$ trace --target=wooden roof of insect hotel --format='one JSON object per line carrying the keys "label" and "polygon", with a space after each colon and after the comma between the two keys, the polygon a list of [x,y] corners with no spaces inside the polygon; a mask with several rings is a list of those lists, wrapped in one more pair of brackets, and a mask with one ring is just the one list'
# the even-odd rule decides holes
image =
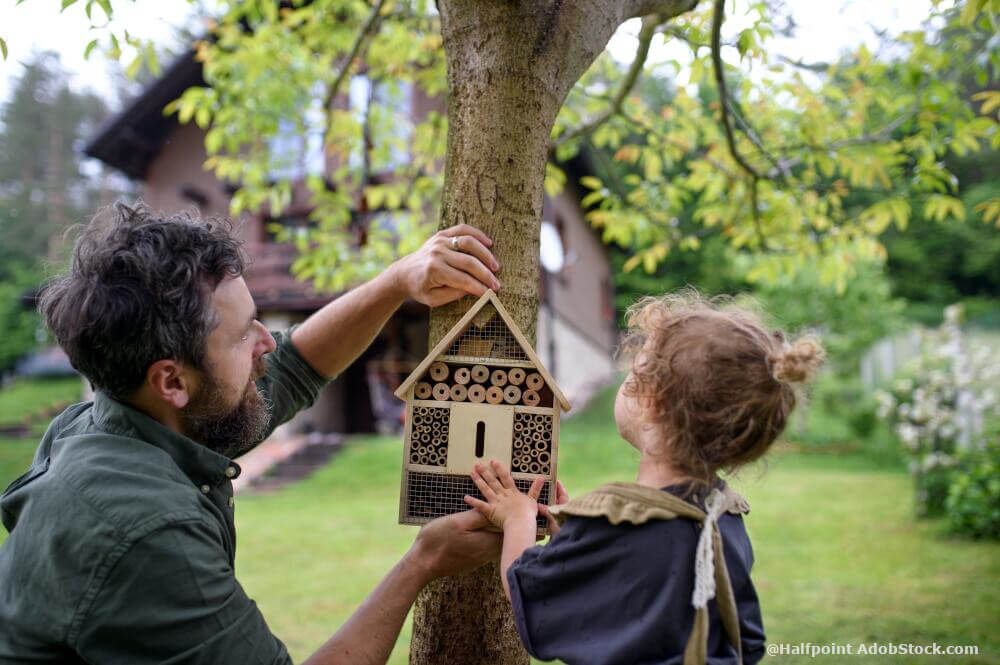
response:
{"label": "wooden roof of insect hotel", "polygon": [[[508,360],[524,360],[533,365],[542,376],[562,410],[569,411],[570,404],[527,340],[492,290],[488,290],[479,299],[427,355],[393,394],[403,401],[416,382],[435,360],[486,363]],[[509,344],[501,349],[495,349],[495,342],[480,334],[484,330],[509,332],[508,339],[514,342],[514,348]]]}

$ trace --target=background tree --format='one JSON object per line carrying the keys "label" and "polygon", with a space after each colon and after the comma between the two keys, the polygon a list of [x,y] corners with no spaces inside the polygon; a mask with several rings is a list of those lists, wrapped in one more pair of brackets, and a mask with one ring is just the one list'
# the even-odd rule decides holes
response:
{"label": "background tree", "polygon": [[[503,270],[501,298],[532,340],[537,316],[537,241],[543,186],[558,192],[566,174],[547,162],[551,142],[557,158],[567,159],[588,142],[640,170],[617,179],[587,178],[589,218],[609,240],[634,250],[624,267],[653,269],[676,248],[698,248],[702,229],[717,230],[731,248],[754,257],[748,278],[773,282],[805,269],[817,271],[820,282],[844,291],[859,262],[885,258],[879,237],[889,226],[906,227],[916,201],[931,219],[966,216],[943,155],[1000,143],[995,114],[1000,98],[989,86],[998,64],[996,48],[982,56],[974,39],[941,45],[940,31],[930,28],[900,35],[892,66],[861,47],[849,61],[822,68],[785,63],[767,49],[783,10],[778,2],[746,2],[749,26],[734,33],[724,30],[724,0],[594,0],[490,3],[439,0],[436,12],[423,0],[323,0],[281,3],[262,1],[223,3],[210,37],[197,47],[209,87],[189,89],[169,110],[207,129],[208,167],[238,185],[232,210],[267,208],[276,215],[292,201],[291,180],[274,177],[275,167],[302,158],[272,140],[291,125],[305,136],[316,134],[328,149],[329,169],[308,179],[315,226],[294,235],[304,253],[295,269],[321,287],[337,288],[375,272],[435,227],[469,221],[494,236]],[[498,593],[480,593],[497,579],[493,570],[461,582],[444,582],[418,602],[412,653],[414,662],[523,662]],[[693,50],[690,80],[698,95],[679,87],[667,107],[654,107],[634,92],[652,46],[665,38],[685,40]],[[448,117],[433,112],[413,126],[375,91],[402,85],[416,86],[428,97],[447,94]],[[984,33],[994,33],[999,0],[968,0],[951,11],[936,6],[928,20]],[[632,16],[642,17],[635,58],[624,72],[603,50],[614,29]],[[431,343],[449,328],[467,302],[433,312]],[[355,76],[364,76],[371,92],[360,113],[343,102]],[[355,211],[393,210],[393,219],[359,227]],[[85,0],[88,16],[112,13],[111,0]],[[990,198],[980,205],[987,222],[996,221],[1000,203]],[[861,209],[846,204],[850,196],[868,191],[875,199]],[[980,86],[970,107],[963,85],[970,78]],[[412,158],[401,166],[396,158],[399,148],[410,148]],[[141,62],[150,51],[126,37]],[[690,205],[692,227],[674,221]],[[746,58],[756,64],[753,77],[739,67]],[[120,50],[121,39],[111,34],[110,51]],[[373,177],[390,169],[397,175],[388,181]]]}
{"label": "background tree", "polygon": [[100,183],[96,170],[86,173],[75,146],[107,114],[104,102],[94,94],[74,92],[68,85],[57,55],[43,52],[27,63],[12,87],[11,96],[0,110],[0,286],[3,314],[0,318],[0,372],[10,369],[18,358],[37,344],[38,321],[30,305],[30,297],[42,279],[49,261],[55,260],[60,250],[60,240],[68,225],[85,219],[98,206]]}

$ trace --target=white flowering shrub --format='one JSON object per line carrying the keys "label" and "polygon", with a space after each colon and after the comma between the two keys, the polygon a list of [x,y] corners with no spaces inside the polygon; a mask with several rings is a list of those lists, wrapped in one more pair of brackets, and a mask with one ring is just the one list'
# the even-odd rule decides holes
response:
{"label": "white flowering shrub", "polygon": [[910,461],[910,469],[916,481],[916,506],[918,515],[936,515],[944,512],[950,484],[960,451],[986,446],[983,436],[985,423],[1000,417],[1000,397],[996,388],[1000,382],[1000,353],[984,345],[975,345],[964,338],[961,327],[962,307],[955,305],[945,309],[945,320],[939,328],[922,332],[921,352],[893,382],[890,388],[876,393],[879,417],[888,418]]}

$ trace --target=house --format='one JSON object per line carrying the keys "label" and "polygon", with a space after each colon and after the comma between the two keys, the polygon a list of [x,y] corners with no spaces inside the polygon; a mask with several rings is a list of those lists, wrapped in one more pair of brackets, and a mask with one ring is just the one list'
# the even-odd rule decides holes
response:
{"label": "house", "polygon": [[[556,274],[545,274],[540,285],[542,303],[538,327],[538,354],[572,399],[608,381],[614,372],[613,353],[617,343],[610,267],[606,249],[584,219],[573,183],[559,196],[546,199],[542,218],[552,225],[546,229],[561,257],[562,269]],[[205,85],[201,65],[190,51],[178,59],[117,115],[108,121],[86,145],[84,151],[139,183],[143,200],[153,208],[170,212],[196,207],[202,215],[227,216],[233,188],[203,169],[205,132],[194,124],[180,125],[175,116],[164,116],[162,109],[189,87]],[[392,392],[427,352],[428,309],[421,304],[409,301],[392,317],[372,346],[322,393],[316,404],[286,426],[288,432],[372,432],[380,425],[390,429],[401,426],[402,404],[392,397]],[[320,293],[292,276],[289,269],[297,253],[293,245],[278,243],[268,228],[272,223],[306,218],[309,211],[305,195],[296,195],[290,208],[277,221],[262,213],[241,215],[241,231],[253,263],[245,278],[265,325],[278,330],[302,320],[337,294]],[[417,114],[433,102],[412,92],[408,105]],[[569,164],[573,182],[587,172],[585,159]]]}
{"label": "house", "polygon": [[434,518],[468,509],[463,499],[466,494],[482,498],[469,475],[475,463],[497,458],[511,470],[515,483],[526,491],[537,476],[547,479],[539,500],[548,504],[556,481],[560,413],[570,410],[570,403],[492,290],[486,292],[435,346],[394,393],[406,403],[403,464],[399,518],[401,524],[422,524]]}

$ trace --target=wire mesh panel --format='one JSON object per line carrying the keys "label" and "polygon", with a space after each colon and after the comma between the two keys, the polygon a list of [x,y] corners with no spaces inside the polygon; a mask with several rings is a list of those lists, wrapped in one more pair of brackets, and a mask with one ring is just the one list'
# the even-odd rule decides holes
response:
{"label": "wire mesh panel", "polygon": [[[408,471],[401,523],[421,524],[437,517],[465,511],[469,508],[462,497],[468,495],[481,499],[485,499],[470,477],[449,474]],[[515,485],[523,492],[527,492],[533,481],[529,479],[515,479]],[[539,502],[549,505],[549,492],[551,483],[547,482],[543,487]],[[537,522],[540,529],[546,527],[545,518],[539,518]]]}
{"label": "wire mesh panel", "polygon": [[449,435],[450,409],[439,407],[413,406],[410,442],[410,463],[435,466],[446,466]]}
{"label": "wire mesh panel", "polygon": [[452,344],[446,355],[485,359],[529,360],[524,351],[493,305],[486,304],[465,330]]}
{"label": "wire mesh panel", "polygon": [[553,416],[548,414],[520,413],[515,412],[514,416],[513,435],[513,445],[511,463],[511,471],[518,472],[546,475],[550,473],[552,446]]}

